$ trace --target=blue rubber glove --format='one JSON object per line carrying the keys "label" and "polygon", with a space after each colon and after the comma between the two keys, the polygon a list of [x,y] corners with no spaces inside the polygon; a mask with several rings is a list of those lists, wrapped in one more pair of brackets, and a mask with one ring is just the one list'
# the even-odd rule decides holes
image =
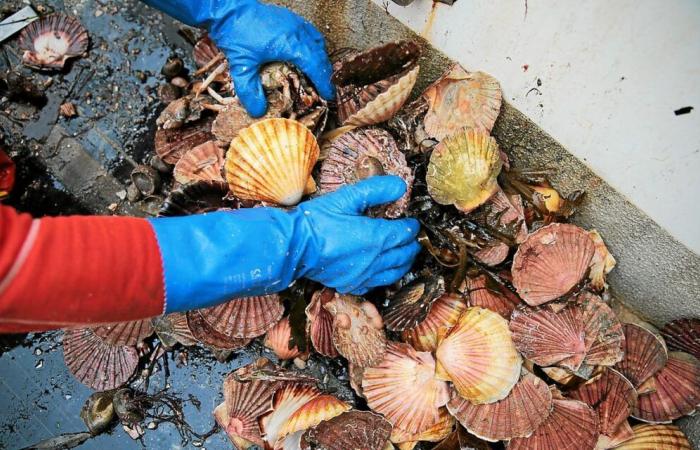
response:
{"label": "blue rubber glove", "polygon": [[334,88],[330,80],[332,68],[325,50],[325,39],[309,22],[285,8],[262,3],[256,0],[143,0],[147,4],[157,8],[188,25],[205,27],[213,41],[225,54],[229,62],[231,75],[234,82],[235,90],[241,102],[253,117],[260,117],[266,112],[267,105],[259,74],[261,66],[267,62],[282,61],[293,63],[309,77],[323,98],[330,100],[334,97]]}
{"label": "blue rubber glove", "polygon": [[407,272],[420,249],[416,239],[420,224],[414,219],[389,220],[366,217],[362,214],[367,208],[399,199],[407,189],[403,180],[395,175],[371,178],[301,204],[289,211],[275,208],[255,208],[182,217],[150,219],[158,240],[164,267],[167,312],[181,311],[209,306],[238,297],[267,294],[284,290],[295,278],[306,277],[345,293],[360,295],[372,288],[393,283]]}

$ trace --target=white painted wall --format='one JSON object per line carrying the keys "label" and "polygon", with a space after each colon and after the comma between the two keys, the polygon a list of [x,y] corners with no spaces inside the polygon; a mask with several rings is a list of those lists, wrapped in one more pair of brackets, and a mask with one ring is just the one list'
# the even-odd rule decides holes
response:
{"label": "white painted wall", "polygon": [[[389,12],[431,41],[434,45],[469,69],[489,72],[500,80],[505,97],[678,239],[700,254],[700,0],[459,0],[452,6],[425,0],[416,0],[411,6],[403,7],[388,2]],[[687,105],[695,108],[690,114],[676,116],[673,111]],[[373,0],[384,6],[387,0]]]}

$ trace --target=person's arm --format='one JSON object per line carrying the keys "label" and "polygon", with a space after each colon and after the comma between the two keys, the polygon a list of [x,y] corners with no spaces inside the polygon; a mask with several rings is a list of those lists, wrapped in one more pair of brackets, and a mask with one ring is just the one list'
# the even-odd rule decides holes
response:
{"label": "person's arm", "polygon": [[253,0],[142,0],[147,4],[157,8],[186,24],[206,28],[213,41],[226,55],[236,92],[242,103],[253,117],[259,117],[265,113],[267,106],[259,75],[260,67],[267,62],[282,61],[293,63],[311,79],[321,96],[330,101],[334,95],[334,88],[330,80],[332,68],[326,52],[324,37],[309,22],[287,9]]}

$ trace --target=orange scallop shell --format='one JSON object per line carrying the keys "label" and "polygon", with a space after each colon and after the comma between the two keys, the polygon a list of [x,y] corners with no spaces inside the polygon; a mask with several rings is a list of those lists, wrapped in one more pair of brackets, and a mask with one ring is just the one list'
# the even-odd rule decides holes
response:
{"label": "orange scallop shell", "polygon": [[154,333],[154,329],[149,318],[143,320],[117,323],[93,328],[94,333],[108,343],[114,345],[134,346]]}
{"label": "orange scallop shell", "polygon": [[386,444],[390,438],[392,427],[390,423],[381,416],[372,412],[351,410],[324,422],[309,430],[302,437],[302,448],[313,448],[319,450],[342,450],[357,449],[378,450],[386,448]]}
{"label": "orange scallop shell", "polygon": [[[628,379],[629,379],[636,388],[640,388],[640,386],[664,367],[668,359],[668,353],[662,338],[654,331],[649,327],[641,325],[628,323],[623,326],[625,336],[624,351],[624,357],[615,367]],[[640,394],[644,393],[640,390]]]}
{"label": "orange scallop shell", "polygon": [[236,350],[245,347],[250,341],[250,339],[244,339],[234,338],[219,332],[210,325],[205,319],[201,310],[193,310],[186,313],[188,327],[196,339],[201,342],[216,349],[229,350]]}
{"label": "orange scallop shell", "polygon": [[221,172],[224,164],[224,157],[223,150],[216,145],[214,141],[208,141],[191,149],[184,154],[175,165],[173,175],[176,181],[183,184],[201,180],[223,182],[224,180]]}
{"label": "orange scallop shell", "polygon": [[340,356],[333,342],[333,315],[325,309],[324,305],[333,300],[336,292],[328,287],[314,293],[309,304],[305,310],[307,318],[307,332],[315,350],[324,356],[331,358]]}
{"label": "orange scallop shell", "polygon": [[617,450],[691,450],[693,448],[684,433],[676,425],[662,425],[640,424],[633,427],[634,437],[614,448]]}
{"label": "orange scallop shell", "polygon": [[153,318],[152,321],[156,334],[163,345],[170,348],[179,343],[185,346],[191,346],[198,342],[189,328],[187,321],[187,317],[185,313],[173,313]]}
{"label": "orange scallop shell", "polygon": [[279,322],[284,312],[284,306],[276,293],[271,295],[241,298],[232,300],[213,307],[200,310],[202,315],[209,325],[218,332],[234,338],[254,338],[264,334]]}
{"label": "orange scallop shell", "polygon": [[508,320],[516,306],[520,303],[520,299],[512,292],[492,279],[487,274],[481,274],[474,277],[468,277],[466,280],[467,296],[469,306],[476,306],[492,310]]}
{"label": "orange scallop shell", "polygon": [[184,154],[195,147],[213,139],[212,131],[211,133],[213,118],[206,118],[179,128],[169,129],[164,129],[160,128],[156,130],[154,144],[155,152],[162,160],[168,164],[176,164]]}
{"label": "orange scallop shell", "polygon": [[386,328],[392,331],[403,331],[409,328],[413,328],[425,320],[431,310],[433,303],[441,297],[445,291],[444,279],[440,276],[428,278],[419,278],[401,288],[398,292],[391,297],[388,305],[384,311],[383,317]]}
{"label": "orange scallop shell", "polygon": [[70,372],[82,383],[98,391],[113,389],[127,382],[135,372],[138,365],[139,357],[135,347],[118,345],[111,345],[98,336],[90,328],[66,330],[63,337],[64,360]]}
{"label": "orange scallop shell", "polygon": [[[392,431],[390,439],[392,443],[400,444],[415,443],[419,441],[432,442],[439,442],[448,437],[454,428],[455,420],[444,406],[439,409],[439,420],[433,425],[421,432],[407,431],[395,426]],[[407,446],[400,446],[399,448],[406,448]]]}
{"label": "orange scallop shell", "polygon": [[414,347],[417,351],[433,352],[436,350],[440,341],[457,322],[467,306],[460,294],[448,294],[443,295],[434,302],[426,318],[419,324],[415,327],[403,331],[401,335],[403,341],[408,343]]}
{"label": "orange scallop shell", "polygon": [[692,318],[684,318],[675,320],[666,324],[661,331],[667,345],[670,350],[687,352],[700,360],[700,319]]}
{"label": "orange scallop shell", "polygon": [[268,331],[265,338],[264,345],[273,351],[280,360],[294,359],[301,354],[297,346],[290,348],[291,334],[291,327],[288,316],[281,320]]}
{"label": "orange scallop shell", "polygon": [[552,393],[545,382],[527,371],[506,398],[490,404],[476,405],[460,397],[455,391],[447,407],[451,414],[471,433],[479,438],[493,442],[500,440],[508,440],[513,438],[530,436],[548,417],[552,409]]}
{"label": "orange scallop shell", "polygon": [[87,31],[75,17],[60,13],[55,13],[36,20],[26,27],[19,35],[19,48],[24,51],[23,56],[23,63],[29,66],[44,69],[61,69],[69,58],[79,56],[87,51],[89,39]]}
{"label": "orange scallop shell", "polygon": [[564,296],[577,286],[587,273],[595,250],[595,245],[586,231],[574,225],[568,224],[554,223],[531,233],[515,254],[512,267],[513,283],[518,293],[523,300],[532,306],[536,306]]}
{"label": "orange scallop shell", "polygon": [[275,391],[272,410],[259,418],[259,422],[263,435],[263,439],[266,443],[266,448],[271,448],[283,437],[282,432],[288,420],[301,408],[309,402],[323,394],[314,386],[290,383]]}
{"label": "orange scallop shell", "polygon": [[[325,394],[319,396],[308,402],[291,415],[284,424],[279,433],[280,437],[277,442],[274,448],[288,448],[282,445],[285,437],[290,437],[295,441],[301,438],[302,432],[315,426],[323,421],[331,419],[347,411],[351,408],[346,402],[342,401],[331,395]],[[293,437],[289,435],[299,434]]]}

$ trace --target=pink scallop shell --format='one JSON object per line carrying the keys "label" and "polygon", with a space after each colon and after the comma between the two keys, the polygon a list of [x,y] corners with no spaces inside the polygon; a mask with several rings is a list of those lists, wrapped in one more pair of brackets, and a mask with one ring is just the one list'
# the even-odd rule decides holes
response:
{"label": "pink scallop shell", "polygon": [[87,32],[76,18],[60,13],[55,13],[34,21],[21,32],[19,38],[19,48],[24,51],[23,58],[23,64],[33,67],[52,69],[61,69],[69,58],[79,56],[87,51],[89,39]]}
{"label": "pink scallop shell", "polygon": [[624,353],[624,358],[614,367],[619,371],[638,389],[645,382],[659,371],[665,366],[668,359],[668,354],[662,338],[649,328],[640,325],[627,323],[623,327],[625,336]]}
{"label": "pink scallop shell", "polygon": [[224,163],[224,154],[222,149],[216,145],[214,141],[208,141],[195,147],[188,151],[179,159],[174,168],[173,175],[176,181],[182,184],[198,181],[204,181],[225,182],[224,178],[222,174],[222,170]]}
{"label": "pink scallop shell", "polygon": [[401,335],[403,341],[408,343],[414,347],[417,351],[433,352],[436,350],[440,341],[452,328],[457,322],[467,306],[460,294],[448,294],[443,295],[434,302],[426,318],[414,328],[404,330]]}
{"label": "pink scallop shell", "polygon": [[670,350],[687,352],[700,360],[700,319],[694,318],[676,319],[666,324],[661,331],[661,333],[665,340]]}
{"label": "pink scallop shell", "polygon": [[271,295],[241,298],[232,300],[217,306],[200,310],[203,317],[209,325],[217,331],[228,336],[241,339],[258,337],[264,334],[278,323],[284,312],[284,306],[276,293]]}
{"label": "pink scallop shell", "polygon": [[156,130],[154,144],[155,152],[162,160],[168,164],[176,164],[179,160],[186,152],[195,147],[213,139],[212,131],[211,133],[213,118],[205,118],[205,119],[189,124],[180,128],[168,129],[164,129],[160,128]]}
{"label": "pink scallop shell", "polygon": [[433,277],[429,278],[419,278],[401,288],[398,292],[391,297],[388,306],[385,308],[383,316],[385,327],[392,331],[403,331],[409,328],[413,328],[425,320],[429,313],[435,301],[439,299],[445,292],[444,279],[441,277]]}
{"label": "pink scallop shell", "polygon": [[289,383],[277,390],[274,396],[272,411],[265,414],[259,418],[260,425],[263,435],[263,439],[266,443],[266,448],[271,448],[277,443],[279,439],[284,437],[281,433],[288,420],[301,408],[309,402],[323,394],[314,386]]}
{"label": "pink scallop shell", "polygon": [[227,350],[236,350],[245,347],[250,341],[250,339],[239,338],[235,338],[219,332],[210,325],[205,319],[201,310],[194,310],[186,312],[188,326],[194,337],[201,342],[216,349]]}
{"label": "pink scallop shell", "polygon": [[289,317],[286,317],[281,320],[268,331],[265,338],[264,345],[275,353],[280,360],[294,359],[301,354],[297,346],[290,348],[291,332],[292,332]]}
{"label": "pink scallop shell", "polygon": [[164,316],[153,318],[152,322],[157,336],[166,347],[171,347],[178,343],[185,346],[189,346],[194,345],[198,342],[192,333],[187,322],[187,317],[185,313],[172,313]]}
{"label": "pink scallop shell", "polygon": [[333,300],[336,292],[328,287],[314,293],[310,302],[306,309],[307,323],[307,332],[316,351],[326,357],[333,358],[340,356],[333,343],[333,315],[325,309],[324,305]]}

